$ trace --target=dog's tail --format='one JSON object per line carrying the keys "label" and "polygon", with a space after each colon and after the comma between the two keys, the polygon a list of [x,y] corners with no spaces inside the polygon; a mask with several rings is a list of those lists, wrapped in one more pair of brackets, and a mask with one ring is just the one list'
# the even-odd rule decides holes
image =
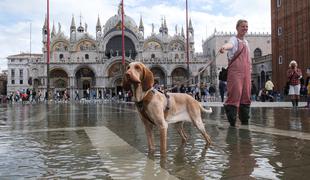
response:
{"label": "dog's tail", "polygon": [[209,109],[205,109],[200,103],[200,108],[202,113],[203,112],[207,114],[209,114],[213,112],[212,108],[210,106]]}

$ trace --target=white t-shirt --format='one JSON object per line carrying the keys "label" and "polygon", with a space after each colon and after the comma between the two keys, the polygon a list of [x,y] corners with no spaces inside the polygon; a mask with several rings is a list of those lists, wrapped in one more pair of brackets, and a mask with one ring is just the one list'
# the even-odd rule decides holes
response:
{"label": "white t-shirt", "polygon": [[[237,52],[238,48],[238,40],[236,36],[232,36],[234,37],[231,37],[229,41],[233,46],[233,48],[229,50],[228,51],[227,56],[229,60],[231,60],[236,52]],[[249,45],[247,40],[246,39],[240,40],[239,38],[240,43],[243,42],[245,43],[248,49],[249,49]]]}

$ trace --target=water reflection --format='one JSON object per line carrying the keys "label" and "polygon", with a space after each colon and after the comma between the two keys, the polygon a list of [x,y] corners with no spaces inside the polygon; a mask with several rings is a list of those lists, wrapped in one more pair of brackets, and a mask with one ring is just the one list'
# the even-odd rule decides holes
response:
{"label": "water reflection", "polygon": [[252,153],[252,148],[251,135],[249,131],[247,130],[233,128],[229,128],[227,133],[226,142],[227,144],[226,151],[228,155],[228,161],[226,169],[223,172],[223,178],[247,179],[255,179],[255,178],[251,176],[253,170],[256,163],[256,162],[255,158],[251,155]]}
{"label": "water reflection", "polygon": [[[133,169],[131,177],[151,177],[144,173],[150,173],[155,177],[167,178],[167,171],[172,175],[181,179],[225,179],[229,178],[242,179],[300,179],[300,174],[307,175],[309,171],[310,157],[310,145],[309,141],[282,136],[253,132],[246,129],[227,128],[228,123],[222,107],[213,108],[215,112],[205,118],[207,132],[211,135],[213,143],[211,147],[205,149],[205,142],[195,127],[190,123],[186,123],[184,127],[189,137],[189,141],[183,146],[177,131],[171,126],[168,131],[168,149],[166,158],[160,158],[159,148],[159,132],[155,127],[154,131],[156,150],[153,155],[148,155],[146,138],[144,128],[134,107],[129,104],[73,104],[9,105],[0,107],[0,168],[1,178],[13,179],[26,178],[39,178],[37,177],[56,179],[76,178],[85,179],[108,179],[113,178],[111,175],[121,178],[122,167],[126,169]],[[251,108],[251,125],[288,130],[310,132],[310,126],[309,111],[302,110],[294,111],[282,108]],[[131,155],[129,151],[116,148],[112,149],[115,156],[100,157],[83,128],[88,127],[103,127],[107,128],[142,154],[142,158],[135,158],[131,161],[127,157]],[[62,130],[66,128],[72,128],[69,130]]]}

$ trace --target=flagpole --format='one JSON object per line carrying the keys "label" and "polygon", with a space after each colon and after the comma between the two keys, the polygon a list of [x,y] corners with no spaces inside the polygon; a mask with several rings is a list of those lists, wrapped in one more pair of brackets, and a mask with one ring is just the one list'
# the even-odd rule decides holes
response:
{"label": "flagpole", "polygon": [[[186,57],[187,69],[187,73],[188,71],[187,75],[188,81],[190,77],[189,64],[189,39],[188,24],[188,0],[186,0]],[[188,83],[190,83],[189,80]]]}
{"label": "flagpole", "polygon": [[124,29],[124,1],[122,0],[121,3],[122,8],[121,11],[122,13],[121,14],[122,18],[121,16],[122,20],[122,29],[121,27],[122,31],[122,64],[124,68],[125,64],[125,44]]}
{"label": "flagpole", "polygon": [[50,35],[49,20],[49,0],[47,0],[47,83],[46,98],[48,101],[49,97],[50,81],[49,73],[50,57]]}

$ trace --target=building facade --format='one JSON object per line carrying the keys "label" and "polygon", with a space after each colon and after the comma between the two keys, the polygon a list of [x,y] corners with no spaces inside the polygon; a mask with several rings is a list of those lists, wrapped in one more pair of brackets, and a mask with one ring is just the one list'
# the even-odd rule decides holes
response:
{"label": "building facade", "polygon": [[286,72],[290,61],[293,60],[297,61],[298,65],[302,70],[304,76],[307,67],[310,67],[310,63],[309,59],[310,55],[310,35],[309,31],[310,27],[310,0],[301,0],[297,1],[293,0],[271,0],[271,8],[272,42],[272,68],[273,77],[275,80],[275,88],[280,91],[282,90],[285,85],[287,80],[286,76]]}
{"label": "building facade", "polygon": [[[268,33],[249,33],[245,37],[249,43],[250,48],[251,52],[250,55],[252,59],[252,79],[257,87],[262,87],[265,83],[268,77],[272,78],[271,65],[271,35]],[[227,43],[232,36],[236,36],[236,33],[218,32],[214,29],[214,33],[203,42],[203,52],[204,56],[213,61],[209,68],[209,75],[211,84],[218,85],[218,77],[220,70],[221,72],[222,67],[226,68],[228,66],[228,62],[226,53],[222,54],[218,54],[219,49],[221,48],[223,44]]]}
{"label": "building facade", "polygon": [[[69,38],[62,32],[60,23],[56,32],[54,24],[51,31],[49,76],[50,82],[50,88],[53,92],[68,90],[72,98],[76,90],[83,96],[88,88],[94,90],[97,97],[104,92],[112,92],[117,93],[122,90],[121,84],[123,75],[122,52],[122,44],[121,15],[119,10],[117,14],[108,19],[103,27],[98,16],[95,38],[87,32],[87,24],[83,25],[80,19],[79,26],[76,26],[75,18],[72,16]],[[190,20],[189,23],[189,64],[186,63],[186,42],[183,27],[180,31],[176,28],[173,35],[169,35],[167,26],[166,19],[162,20],[159,30],[156,33],[153,24],[152,28],[152,32],[149,36],[145,37],[142,17],[140,17],[139,27],[131,17],[125,15],[124,19],[125,33],[125,64],[135,61],[140,61],[147,65],[154,74],[156,83],[169,87],[181,84],[187,80],[188,76],[192,77],[203,67],[207,60],[205,56],[195,54],[194,43],[194,29]],[[29,88],[45,92],[47,87],[47,22],[45,21],[42,30],[42,48],[43,54],[36,57],[26,58],[19,64],[14,64],[13,59],[23,59],[18,57],[12,56],[8,56],[9,64],[8,92],[20,89]],[[197,78],[189,82],[194,84]]]}
{"label": "building facade", "polygon": [[[7,82],[7,94],[18,91],[23,91],[31,87],[32,83],[30,73],[30,68],[32,64],[35,64],[42,61],[43,54],[39,54],[21,53],[21,54],[12,55],[7,57],[8,61]],[[38,73],[37,71],[33,73]]]}

